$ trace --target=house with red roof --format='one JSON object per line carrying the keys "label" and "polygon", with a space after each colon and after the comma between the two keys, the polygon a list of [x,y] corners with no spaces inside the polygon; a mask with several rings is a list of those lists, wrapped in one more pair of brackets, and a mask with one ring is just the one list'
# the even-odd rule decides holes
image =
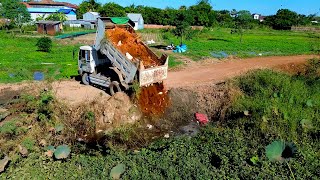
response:
{"label": "house with red roof", "polygon": [[26,2],[21,2],[27,7],[29,14],[30,12],[31,17],[35,22],[38,17],[46,17],[53,13],[62,13],[66,15],[67,16],[67,20],[76,20],[76,11],[78,8],[78,6],[67,2],[56,2],[52,0],[41,0],[37,1],[33,0],[34,1]]}

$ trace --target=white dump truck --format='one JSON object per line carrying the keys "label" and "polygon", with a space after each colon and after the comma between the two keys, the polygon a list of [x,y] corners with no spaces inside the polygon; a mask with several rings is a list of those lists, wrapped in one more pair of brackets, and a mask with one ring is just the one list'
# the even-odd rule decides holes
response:
{"label": "white dump truck", "polygon": [[117,49],[117,46],[114,46],[112,42],[107,39],[105,35],[106,30],[115,27],[125,28],[130,32],[134,32],[134,23],[130,20],[126,23],[121,25],[113,23],[112,18],[99,18],[98,20],[95,43],[91,46],[81,46],[80,48],[78,62],[78,72],[82,77],[82,81],[85,85],[94,84],[103,87],[109,88],[111,95],[122,90],[128,90],[133,83],[136,82],[141,86],[146,86],[154,83],[161,82],[167,78],[168,66],[168,56],[163,54],[160,58],[154,53],[141,41],[142,45],[145,46],[150,56],[158,59],[161,65],[149,68],[145,68],[143,62],[138,59],[131,60],[124,54]]}

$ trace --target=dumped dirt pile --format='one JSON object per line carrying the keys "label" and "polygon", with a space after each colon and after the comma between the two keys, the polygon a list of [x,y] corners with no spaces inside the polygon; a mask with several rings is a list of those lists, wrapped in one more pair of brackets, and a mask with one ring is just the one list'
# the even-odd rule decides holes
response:
{"label": "dumped dirt pile", "polygon": [[160,64],[159,60],[149,54],[148,50],[146,48],[138,37],[137,34],[131,33],[128,31],[124,29],[116,27],[117,28],[106,30],[106,34],[107,38],[111,40],[114,45],[124,54],[128,53],[133,57],[141,60],[146,68],[154,66],[159,66]]}
{"label": "dumped dirt pile", "polygon": [[169,97],[166,90],[165,89],[163,83],[157,83],[151,85],[147,87],[142,87],[139,95],[138,102],[141,110],[144,115],[151,116],[155,116],[163,114],[168,106],[169,106]]}
{"label": "dumped dirt pile", "polygon": [[[109,98],[101,98],[74,108],[70,108],[66,116],[70,118],[70,125],[80,126],[75,129],[81,129],[81,119],[85,122],[92,120],[94,120],[95,132],[90,132],[94,134],[105,131],[111,130],[125,124],[130,124],[135,122],[140,119],[141,116],[136,106],[132,104],[130,99],[127,94],[123,93],[116,93],[115,95]],[[78,132],[84,132],[91,134],[87,130],[83,129]],[[85,139],[86,134],[79,134],[81,138]],[[87,125],[86,128],[91,126]]]}

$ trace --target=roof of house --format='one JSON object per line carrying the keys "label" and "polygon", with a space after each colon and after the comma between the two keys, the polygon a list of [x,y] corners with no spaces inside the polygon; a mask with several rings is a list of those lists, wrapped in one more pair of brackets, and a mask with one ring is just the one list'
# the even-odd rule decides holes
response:
{"label": "roof of house", "polygon": [[59,9],[58,12],[61,13],[68,14],[73,11],[74,12],[76,11],[72,9]]}
{"label": "roof of house", "polygon": [[61,23],[60,21],[37,21],[36,24],[46,24],[55,25]]}
{"label": "roof of house", "polygon": [[143,18],[141,14],[135,13],[127,13],[127,17],[131,18],[129,19],[131,20],[135,22],[135,21],[139,21],[140,18]]}
{"label": "roof of house", "polygon": [[[97,12],[86,12],[89,13],[90,13],[96,16],[100,14]],[[85,13],[85,14],[86,14],[87,13]]]}
{"label": "roof of house", "polygon": [[37,5],[47,5],[60,6],[64,6],[75,9],[78,9],[78,6],[77,5],[66,2],[55,2],[51,0],[44,0],[40,1],[34,1],[22,3],[25,4],[28,8],[28,6]]}

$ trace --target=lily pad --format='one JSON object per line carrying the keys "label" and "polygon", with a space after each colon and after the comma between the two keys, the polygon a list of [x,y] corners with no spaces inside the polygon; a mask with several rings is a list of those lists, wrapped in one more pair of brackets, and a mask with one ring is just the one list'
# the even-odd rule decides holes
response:
{"label": "lily pad", "polygon": [[120,179],[121,175],[125,172],[125,165],[121,163],[121,164],[116,165],[118,166],[113,167],[110,173],[110,178],[116,180]]}
{"label": "lily pad", "polygon": [[296,151],[296,146],[292,143],[287,143],[283,141],[279,141],[279,140],[273,142],[266,147],[266,154],[267,158],[271,161],[279,161],[281,162],[285,160],[288,160],[293,157]]}
{"label": "lily pad", "polygon": [[285,148],[285,143],[282,141],[275,141],[273,142],[266,147],[266,155],[269,160],[274,161],[283,161],[283,159],[282,154]]}
{"label": "lily pad", "polygon": [[62,145],[58,146],[54,152],[54,155],[56,159],[66,159],[69,155],[71,151],[72,150],[68,147],[70,146],[65,145]]}

